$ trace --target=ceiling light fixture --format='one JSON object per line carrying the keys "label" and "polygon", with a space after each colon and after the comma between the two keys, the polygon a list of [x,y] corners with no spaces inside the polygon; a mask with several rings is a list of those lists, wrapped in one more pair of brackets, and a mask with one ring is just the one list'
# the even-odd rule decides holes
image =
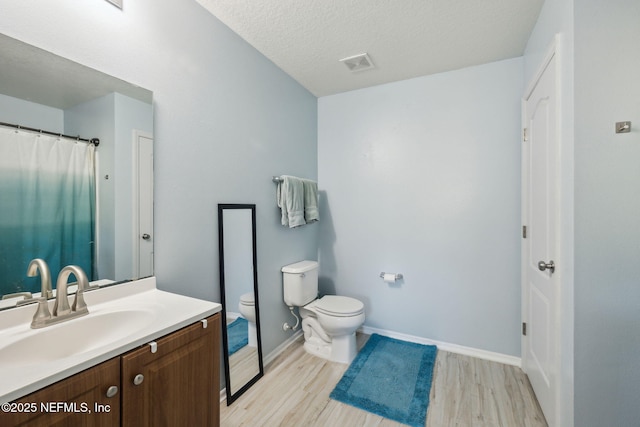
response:
{"label": "ceiling light fixture", "polygon": [[355,72],[361,71],[369,69],[376,68],[367,53],[357,55],[341,59],[338,61],[345,64],[350,71]]}

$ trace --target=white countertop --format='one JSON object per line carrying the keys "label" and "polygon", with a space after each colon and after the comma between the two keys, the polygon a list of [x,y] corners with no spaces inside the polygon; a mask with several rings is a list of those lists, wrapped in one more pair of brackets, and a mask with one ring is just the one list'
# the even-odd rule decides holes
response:
{"label": "white countertop", "polygon": [[[0,403],[12,401],[147,343],[221,311],[221,304],[161,291],[156,288],[155,276],[87,292],[83,295],[89,310],[88,315],[36,330],[29,328],[37,305],[33,304],[2,311],[0,311]],[[29,334],[48,332],[55,333],[56,328],[62,327],[69,322],[83,322],[83,319],[94,319],[106,313],[117,316],[118,312],[133,311],[144,308],[147,315],[142,325],[131,324],[130,332],[126,336],[108,337],[108,333],[104,335],[104,344],[98,340],[96,345],[77,354],[47,357],[47,344],[37,350],[42,353],[42,360],[37,363],[28,363],[21,360],[3,360],[2,351]],[[75,295],[70,295],[71,304]],[[60,353],[59,349],[50,353]],[[53,307],[52,299],[49,308]]]}

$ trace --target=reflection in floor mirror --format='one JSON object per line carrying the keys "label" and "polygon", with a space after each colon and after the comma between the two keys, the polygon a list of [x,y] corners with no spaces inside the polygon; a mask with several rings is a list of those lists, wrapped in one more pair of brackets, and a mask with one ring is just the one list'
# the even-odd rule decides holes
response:
{"label": "reflection in floor mirror", "polygon": [[257,381],[264,374],[260,334],[256,248],[256,210],[254,204],[218,204],[218,211],[220,290],[224,316],[223,337],[227,405],[229,405]]}

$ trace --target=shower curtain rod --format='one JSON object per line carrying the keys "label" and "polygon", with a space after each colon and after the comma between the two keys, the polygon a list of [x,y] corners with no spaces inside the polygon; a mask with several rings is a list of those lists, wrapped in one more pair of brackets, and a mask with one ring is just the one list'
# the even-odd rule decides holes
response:
{"label": "shower curtain rod", "polygon": [[89,139],[76,136],[67,135],[60,133],[52,132],[20,125],[2,122],[0,122],[1,127],[2,126],[14,128],[20,130],[25,130],[34,132],[44,134],[66,138],[93,144],[98,147],[101,141],[97,138],[93,138]]}

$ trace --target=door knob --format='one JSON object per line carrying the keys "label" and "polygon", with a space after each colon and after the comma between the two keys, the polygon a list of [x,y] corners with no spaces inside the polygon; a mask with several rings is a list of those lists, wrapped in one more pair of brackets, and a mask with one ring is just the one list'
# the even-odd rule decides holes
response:
{"label": "door knob", "polygon": [[147,240],[148,240],[152,237],[149,234],[145,233],[142,235],[142,239]]}
{"label": "door knob", "polygon": [[118,387],[114,385],[109,387],[106,392],[106,396],[109,398],[114,397],[118,392]]}
{"label": "door knob", "polygon": [[135,376],[133,380],[133,384],[137,386],[141,384],[144,380],[144,376],[141,374],[139,374]]}
{"label": "door knob", "polygon": [[539,261],[538,266],[538,267],[540,271],[544,271],[547,269],[549,269],[551,273],[553,273],[555,269],[555,265],[553,260],[552,260],[548,262],[550,263],[546,263],[543,261]]}

